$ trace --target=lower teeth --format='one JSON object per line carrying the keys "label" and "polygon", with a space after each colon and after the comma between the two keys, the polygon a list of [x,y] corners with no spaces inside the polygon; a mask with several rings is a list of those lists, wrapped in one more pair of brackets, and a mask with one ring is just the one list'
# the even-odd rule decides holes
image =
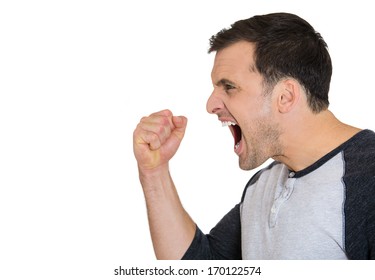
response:
{"label": "lower teeth", "polygon": [[238,148],[240,144],[240,142],[238,142],[235,146],[234,148],[237,149],[238,149]]}

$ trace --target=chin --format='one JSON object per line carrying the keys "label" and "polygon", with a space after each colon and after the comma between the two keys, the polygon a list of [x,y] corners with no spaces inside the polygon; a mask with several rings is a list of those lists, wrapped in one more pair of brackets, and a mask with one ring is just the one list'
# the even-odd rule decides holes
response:
{"label": "chin", "polygon": [[240,169],[241,169],[245,171],[253,170],[254,169],[258,167],[260,165],[256,165],[252,164],[246,162],[246,163],[240,161],[239,164]]}
{"label": "chin", "polygon": [[242,160],[240,157],[239,161],[239,165],[240,169],[247,171],[252,170],[259,167],[260,166],[265,162],[266,162],[267,159],[261,160],[252,160],[246,159],[248,160]]}

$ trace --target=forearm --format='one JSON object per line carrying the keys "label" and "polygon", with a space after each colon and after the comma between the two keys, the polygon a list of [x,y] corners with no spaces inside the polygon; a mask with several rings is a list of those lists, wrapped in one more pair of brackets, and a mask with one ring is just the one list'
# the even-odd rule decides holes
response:
{"label": "forearm", "polygon": [[183,207],[181,203],[177,192],[167,167],[157,171],[146,174],[140,170],[140,181],[142,185],[145,197],[151,236],[155,252],[157,259],[181,259],[193,240],[196,228],[195,224]]}

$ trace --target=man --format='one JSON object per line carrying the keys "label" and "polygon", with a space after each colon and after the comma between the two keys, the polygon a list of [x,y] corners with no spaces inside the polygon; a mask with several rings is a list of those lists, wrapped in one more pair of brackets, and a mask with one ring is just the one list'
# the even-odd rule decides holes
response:
{"label": "man", "polygon": [[145,195],[151,234],[157,259],[375,259],[375,133],[369,130],[362,130],[340,122],[329,110],[328,94],[332,70],[331,61],[325,41],[306,21],[293,14],[275,13],[239,21],[211,38],[209,52],[216,52],[212,75],[214,89],[206,104],[208,112],[217,115],[219,120],[230,128],[234,138],[234,152],[238,155],[240,167],[245,170],[255,169],[271,157],[275,161],[252,177],[246,187],[241,200],[207,235],[203,234],[182,206],[169,171],[168,163],[176,152],[184,136],[187,120],[184,116],[175,116],[167,109],[142,118],[134,132],[134,151],[138,164],[140,181]]}

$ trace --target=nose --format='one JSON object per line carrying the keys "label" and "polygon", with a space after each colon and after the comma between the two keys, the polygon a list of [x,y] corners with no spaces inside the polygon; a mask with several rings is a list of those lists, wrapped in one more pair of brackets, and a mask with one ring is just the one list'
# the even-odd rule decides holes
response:
{"label": "nose", "polygon": [[207,101],[206,105],[206,109],[208,113],[213,114],[217,113],[219,111],[224,108],[224,105],[222,101],[217,95],[215,89],[211,94]]}

